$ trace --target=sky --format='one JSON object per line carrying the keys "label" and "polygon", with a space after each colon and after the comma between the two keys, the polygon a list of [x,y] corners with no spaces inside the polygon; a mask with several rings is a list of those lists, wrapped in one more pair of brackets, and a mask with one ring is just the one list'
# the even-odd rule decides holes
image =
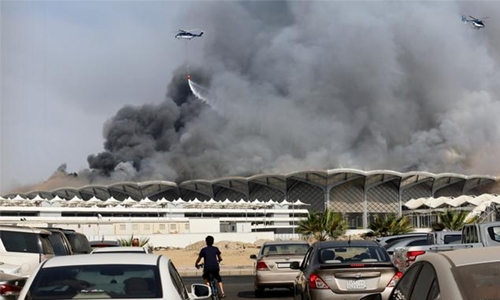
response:
{"label": "sky", "polygon": [[[283,173],[315,169],[354,168],[363,170],[426,171],[436,173],[455,172],[468,175],[498,175],[500,170],[497,157],[500,149],[499,55],[500,37],[495,29],[499,23],[500,1],[209,1],[0,1],[0,84],[0,194],[123,181],[214,179],[227,176],[248,176],[264,173]],[[488,18],[484,29],[476,30],[461,21],[462,14]],[[173,38],[180,28],[204,32],[202,37],[186,41]],[[186,81],[188,73],[203,99],[196,98]]]}

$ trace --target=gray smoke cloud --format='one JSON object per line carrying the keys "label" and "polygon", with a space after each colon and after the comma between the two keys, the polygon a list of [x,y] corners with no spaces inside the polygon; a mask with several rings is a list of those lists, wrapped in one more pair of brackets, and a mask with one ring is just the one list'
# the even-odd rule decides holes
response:
{"label": "gray smoke cloud", "polygon": [[90,181],[143,180],[158,179],[176,181],[219,178],[225,176],[345,167],[367,170],[386,169],[401,171],[457,172],[467,174],[498,174],[497,154],[500,149],[498,66],[499,44],[495,18],[488,19],[486,28],[475,31],[461,21],[461,14],[472,14],[478,17],[499,15],[500,4],[493,2],[454,2],[304,1],[198,2],[188,13],[205,31],[202,45],[190,43],[188,62],[193,66],[192,79],[209,89],[216,99],[218,112],[194,97],[189,90],[182,64],[168,87],[166,99],[162,104],[122,108],[104,127],[105,152],[88,156]]}

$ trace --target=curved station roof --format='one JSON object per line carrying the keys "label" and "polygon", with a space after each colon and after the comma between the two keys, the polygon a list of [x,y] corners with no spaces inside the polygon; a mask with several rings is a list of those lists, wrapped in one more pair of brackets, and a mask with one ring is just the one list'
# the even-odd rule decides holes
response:
{"label": "curved station roof", "polygon": [[81,187],[58,188],[50,191],[31,191],[24,194],[7,194],[2,197],[9,200],[14,197],[52,199],[57,197],[68,200],[76,197],[85,201],[94,198],[105,200],[112,198],[121,201],[130,198],[137,200],[148,198],[153,201],[162,200],[173,201],[180,198],[187,201],[197,199],[204,201],[210,200],[223,201],[227,199],[234,201],[242,199],[246,201],[278,201],[287,200],[293,202],[299,200],[310,205],[313,210],[322,209],[330,204],[335,210],[343,212],[358,212],[366,210],[373,212],[396,212],[400,209],[411,208],[402,204],[414,199],[424,198],[455,197],[463,195],[478,195],[490,192],[499,180],[498,176],[466,175],[451,173],[442,173],[438,174],[417,171],[403,173],[387,170],[364,171],[355,169],[331,169],[302,171],[285,174],[261,174],[248,177],[227,177],[214,180],[191,180],[179,183],[167,181],[121,182],[106,185],[94,184]]}

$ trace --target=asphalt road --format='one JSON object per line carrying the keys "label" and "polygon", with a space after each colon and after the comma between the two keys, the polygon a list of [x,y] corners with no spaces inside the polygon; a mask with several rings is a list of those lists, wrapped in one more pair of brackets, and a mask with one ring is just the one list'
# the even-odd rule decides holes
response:
{"label": "asphalt road", "polygon": [[[222,277],[224,282],[224,286],[226,291],[226,300],[241,299],[256,299],[253,288],[253,276],[229,276],[227,275]],[[285,289],[274,289],[270,290],[265,290],[264,297],[257,299],[266,300],[289,300],[293,299],[293,295],[291,290]],[[189,291],[191,283],[201,283],[204,281],[199,277],[183,277],[184,282]]]}

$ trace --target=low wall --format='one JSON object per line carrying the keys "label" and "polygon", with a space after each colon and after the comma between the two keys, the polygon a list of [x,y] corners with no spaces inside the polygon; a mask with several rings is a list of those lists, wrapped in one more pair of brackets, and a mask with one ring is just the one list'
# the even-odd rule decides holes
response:
{"label": "low wall", "polygon": [[[251,233],[195,233],[173,234],[155,234],[140,236],[142,235],[134,235],[134,237],[143,238],[149,238],[149,245],[153,247],[158,247],[183,248],[189,245],[200,241],[204,241],[207,235],[211,235],[215,238],[215,243],[222,241],[235,241],[249,243],[253,243],[261,239],[274,240],[274,232],[253,232]],[[130,239],[131,235],[126,235],[122,236],[118,235],[105,235],[100,238],[104,240]],[[98,240],[100,239],[89,237],[89,240]]]}

